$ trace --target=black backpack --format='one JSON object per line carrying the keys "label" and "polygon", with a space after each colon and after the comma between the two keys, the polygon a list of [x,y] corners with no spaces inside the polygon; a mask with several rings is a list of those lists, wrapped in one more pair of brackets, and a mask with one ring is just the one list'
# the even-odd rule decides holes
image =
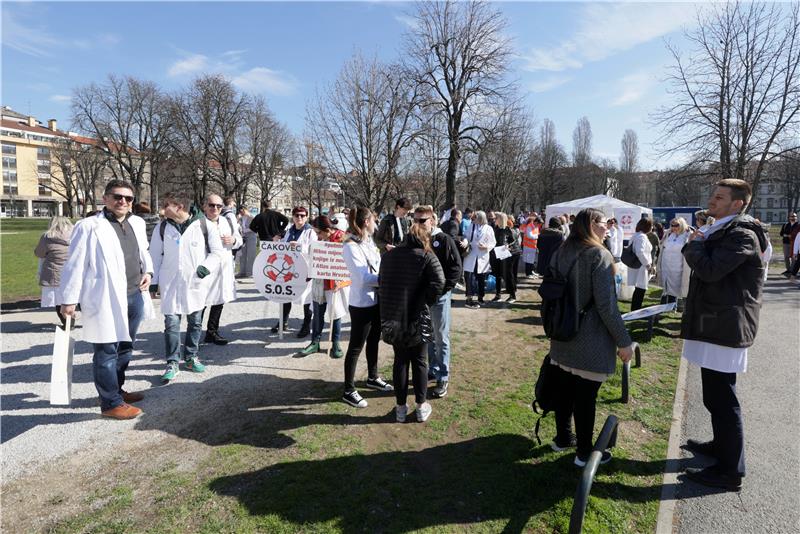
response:
{"label": "black backpack", "polygon": [[539,445],[541,445],[541,440],[539,436],[539,432],[541,419],[547,415],[550,411],[555,411],[556,397],[556,386],[554,378],[554,371],[549,354],[545,357],[535,384],[534,399],[532,403],[533,412],[539,415],[535,426],[534,433],[536,439]]}
{"label": "black backpack", "polygon": [[623,264],[632,269],[637,269],[643,266],[638,257],[633,250],[632,239],[631,242],[628,246],[624,247],[620,258]]}
{"label": "black backpack", "polygon": [[541,310],[542,321],[546,336],[550,339],[558,341],[570,341],[576,336],[579,330],[581,318],[592,305],[593,299],[584,308],[580,310],[577,289],[571,287],[569,280],[571,272],[581,256],[587,249],[579,253],[570,265],[565,276],[557,269],[558,255],[564,248],[560,248],[555,254],[548,268],[538,291],[542,299]]}

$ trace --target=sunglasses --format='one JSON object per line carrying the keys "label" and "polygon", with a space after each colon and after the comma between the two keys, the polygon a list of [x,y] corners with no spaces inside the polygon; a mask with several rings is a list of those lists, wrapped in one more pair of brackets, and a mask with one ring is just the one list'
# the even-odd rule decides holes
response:
{"label": "sunglasses", "polygon": [[670,227],[680,227],[680,225],[678,224],[670,224]]}
{"label": "sunglasses", "polygon": [[209,203],[206,205],[210,208],[222,209],[224,205],[220,204]]}
{"label": "sunglasses", "polygon": [[415,223],[424,223],[430,218],[426,217],[424,218],[414,218]]}
{"label": "sunglasses", "polygon": [[294,214],[293,217],[298,218],[302,218],[307,217],[307,214],[303,213],[297,213],[299,214]]}
{"label": "sunglasses", "polygon": [[112,194],[111,196],[113,197],[115,201],[120,201],[124,200],[129,204],[133,202],[135,197],[131,196],[124,195],[118,194]]}

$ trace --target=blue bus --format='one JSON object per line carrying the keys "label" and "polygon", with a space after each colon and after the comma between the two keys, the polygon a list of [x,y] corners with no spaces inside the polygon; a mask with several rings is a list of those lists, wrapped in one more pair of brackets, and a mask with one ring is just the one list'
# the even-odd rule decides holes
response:
{"label": "blue bus", "polygon": [[670,206],[668,207],[652,207],[654,222],[659,222],[666,227],[672,219],[680,217],[684,218],[690,226],[696,226],[694,218],[694,213],[699,210],[705,209],[699,206]]}

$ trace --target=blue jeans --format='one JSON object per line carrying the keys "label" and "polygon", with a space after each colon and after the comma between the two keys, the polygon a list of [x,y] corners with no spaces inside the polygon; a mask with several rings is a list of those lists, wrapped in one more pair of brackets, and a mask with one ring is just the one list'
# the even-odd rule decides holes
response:
{"label": "blue jeans", "polygon": [[[320,341],[325,322],[325,314],[327,307],[327,303],[323,303],[313,302],[312,336],[312,342],[318,342]],[[337,343],[340,339],[341,331],[341,319],[335,319],[332,323],[332,341]]]}
{"label": "blue jeans", "polygon": [[434,337],[434,342],[428,344],[428,352],[430,373],[434,375],[437,381],[449,381],[450,349],[449,335],[451,319],[451,308],[452,292],[449,291],[440,297],[436,303],[430,307],[430,312],[432,321]]}
{"label": "blue jeans", "polygon": [[131,341],[126,341],[110,343],[94,343],[93,370],[94,382],[100,398],[102,412],[124,404],[121,394],[122,388],[125,381],[125,372],[129,364],[132,352],[133,343],[144,314],[144,302],[142,293],[138,291],[128,296],[127,303],[128,330]]}
{"label": "blue jeans", "polygon": [[[165,330],[164,335],[167,358],[167,362],[179,363],[180,335],[181,314],[175,314],[173,315],[165,315]],[[185,339],[183,355],[184,359],[188,359],[197,356],[202,327],[202,321],[203,309],[186,315],[187,319],[187,327]]]}

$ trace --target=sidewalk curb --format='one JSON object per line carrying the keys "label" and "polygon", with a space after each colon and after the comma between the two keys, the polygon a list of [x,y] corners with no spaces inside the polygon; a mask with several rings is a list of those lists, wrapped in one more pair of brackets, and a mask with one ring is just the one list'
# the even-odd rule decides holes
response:
{"label": "sidewalk curb", "polygon": [[672,534],[674,530],[674,519],[676,503],[677,478],[681,459],[680,446],[684,408],[687,394],[686,387],[686,381],[688,365],[687,361],[681,357],[674,401],[671,426],[667,452],[667,458],[665,466],[656,529],[656,534]]}

